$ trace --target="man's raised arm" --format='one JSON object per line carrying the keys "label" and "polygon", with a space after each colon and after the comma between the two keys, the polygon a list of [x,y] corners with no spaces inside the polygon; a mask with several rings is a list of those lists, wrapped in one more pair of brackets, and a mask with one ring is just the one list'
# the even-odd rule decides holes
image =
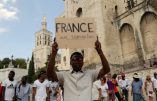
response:
{"label": "man's raised arm", "polygon": [[58,81],[57,75],[55,71],[55,58],[57,54],[58,50],[58,45],[56,41],[56,39],[54,39],[54,43],[52,45],[52,53],[50,55],[47,69],[47,76],[48,80],[57,81]]}
{"label": "man's raised arm", "polygon": [[[106,57],[105,57],[103,52],[101,48],[101,44],[98,39],[98,38],[97,36],[97,41],[95,43],[95,48],[100,57],[102,64],[103,67],[102,68],[99,73],[99,75],[105,75],[106,74],[110,72],[110,68],[107,60]],[[100,74],[100,73],[101,73],[102,74]]]}

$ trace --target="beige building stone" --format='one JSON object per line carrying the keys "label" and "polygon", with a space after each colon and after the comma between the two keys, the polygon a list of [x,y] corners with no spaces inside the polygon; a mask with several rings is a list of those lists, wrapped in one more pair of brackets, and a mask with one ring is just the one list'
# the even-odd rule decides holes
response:
{"label": "beige building stone", "polygon": [[42,25],[42,26],[41,30],[37,31],[35,34],[35,48],[33,49],[34,63],[36,71],[38,69],[46,66],[46,64],[48,57],[49,56],[51,52],[52,38],[52,32],[51,32],[47,30],[47,26],[46,17],[43,17],[41,25]]}
{"label": "beige building stone", "polygon": [[[64,13],[62,17],[91,17],[95,18],[96,26],[97,30],[97,34],[102,45],[103,52],[104,52],[110,64],[113,68],[116,67],[121,67],[121,71],[125,70],[142,66],[144,62],[146,62],[154,56],[157,56],[157,39],[156,41],[157,35],[157,4],[156,0],[64,0],[65,4],[65,9]],[[79,49],[69,50],[69,52],[65,57],[69,59],[70,54],[74,51],[77,50],[81,51],[84,54],[85,58],[85,64],[88,65],[94,63],[99,64],[100,60],[95,50],[96,49],[92,49],[88,48],[90,49]]]}

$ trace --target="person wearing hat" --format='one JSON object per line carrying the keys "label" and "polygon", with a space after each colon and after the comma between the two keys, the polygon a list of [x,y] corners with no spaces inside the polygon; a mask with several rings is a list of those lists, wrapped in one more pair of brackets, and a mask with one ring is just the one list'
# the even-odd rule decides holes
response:
{"label": "person wearing hat", "polygon": [[142,89],[143,83],[138,74],[136,73],[134,73],[133,78],[132,86],[131,95],[133,95],[133,101],[139,101],[143,100],[142,93]]}

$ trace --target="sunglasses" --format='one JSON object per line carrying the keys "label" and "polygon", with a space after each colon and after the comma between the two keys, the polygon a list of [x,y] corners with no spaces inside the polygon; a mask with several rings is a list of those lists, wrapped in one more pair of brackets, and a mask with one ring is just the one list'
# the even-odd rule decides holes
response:
{"label": "sunglasses", "polygon": [[74,57],[70,60],[77,61],[82,61],[84,59],[82,57],[78,56],[79,57]]}

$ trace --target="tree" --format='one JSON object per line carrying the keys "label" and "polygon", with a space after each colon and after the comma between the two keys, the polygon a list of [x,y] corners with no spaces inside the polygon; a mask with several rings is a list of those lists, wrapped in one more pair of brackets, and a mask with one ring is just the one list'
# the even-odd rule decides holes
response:
{"label": "tree", "polygon": [[33,77],[35,74],[34,63],[34,59],[33,54],[31,60],[29,64],[28,75],[28,83],[33,83]]}
{"label": "tree", "polygon": [[[23,58],[17,58],[14,60],[13,58],[12,63],[13,64],[15,68],[19,66],[19,68],[27,69],[25,68],[27,68],[27,64],[25,59]],[[12,60],[7,57],[6,57],[1,60],[0,61],[0,69],[4,69],[3,68],[5,65],[5,69],[6,67],[7,69],[10,62]]]}
{"label": "tree", "polygon": [[6,68],[7,68],[11,60],[8,58],[4,58],[1,63],[2,66],[4,66],[5,64]]}
{"label": "tree", "polygon": [[21,68],[26,69],[27,68],[27,64],[25,59],[21,58],[16,58],[15,61],[15,65],[13,61],[13,64],[16,66],[14,67],[18,67],[18,65],[20,69]]}
{"label": "tree", "polygon": [[0,62],[0,69],[4,68],[3,67],[1,59]]}

